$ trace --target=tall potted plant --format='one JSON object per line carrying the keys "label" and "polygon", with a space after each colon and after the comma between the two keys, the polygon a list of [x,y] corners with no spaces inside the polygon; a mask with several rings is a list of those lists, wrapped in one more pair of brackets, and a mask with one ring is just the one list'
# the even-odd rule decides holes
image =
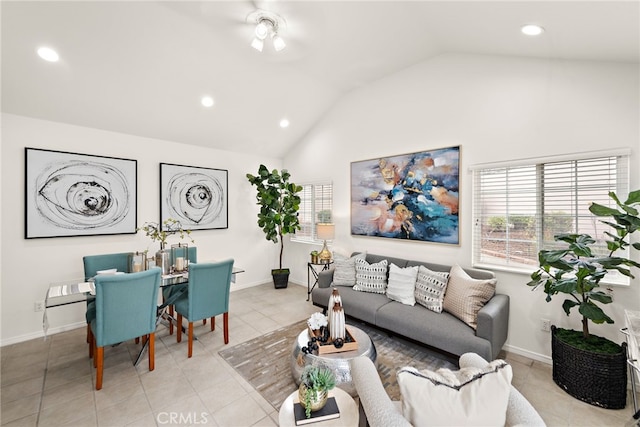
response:
{"label": "tall potted plant", "polygon": [[600,306],[611,303],[612,297],[598,288],[608,272],[616,271],[627,277],[634,278],[630,268],[640,267],[638,262],[623,257],[615,256],[615,252],[631,247],[640,250],[640,242],[632,243],[629,239],[640,227],[638,208],[640,204],[640,189],[630,193],[624,203],[612,192],[608,193],[618,207],[610,208],[593,202],[589,209],[593,215],[607,219],[599,221],[613,228],[611,232],[605,232],[606,254],[598,254],[596,239],[587,234],[562,234],[554,236],[554,240],[566,243],[567,247],[556,250],[541,250],[538,255],[540,268],[531,275],[531,281],[526,284],[535,290],[542,287],[547,296],[545,301],[550,302],[553,296],[559,293],[568,295],[561,306],[568,317],[572,308],[577,307],[582,319],[582,331],[574,331],[552,327],[553,380],[562,388],[574,397],[594,405],[611,409],[625,408],[626,400],[626,343],[619,345],[605,338],[592,335],[589,330],[589,321],[598,324],[614,322]]}
{"label": "tall potted plant", "polygon": [[285,169],[279,171],[275,169],[270,171],[265,165],[260,164],[257,175],[246,174],[248,181],[257,188],[256,200],[260,208],[258,215],[258,224],[265,234],[266,239],[276,243],[280,243],[279,262],[279,268],[271,270],[275,288],[287,288],[290,269],[281,267],[284,247],[283,236],[300,229],[297,213],[299,209],[301,200],[297,193],[302,191],[302,187],[290,182],[290,173]]}

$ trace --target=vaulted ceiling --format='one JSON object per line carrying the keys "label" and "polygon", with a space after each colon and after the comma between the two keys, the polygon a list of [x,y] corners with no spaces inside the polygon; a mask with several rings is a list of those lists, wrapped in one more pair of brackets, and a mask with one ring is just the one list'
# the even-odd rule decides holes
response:
{"label": "vaulted ceiling", "polygon": [[[315,1],[203,1],[147,2],[108,1],[58,2],[2,1],[2,112],[190,144],[281,157],[345,94],[412,65],[446,53],[481,54],[576,60],[611,61],[638,64],[640,55],[640,9],[638,1],[496,1]],[[280,53],[269,46],[261,53],[250,47],[254,28],[245,18],[256,9],[275,11],[287,21],[280,33],[288,46]],[[61,59],[55,63],[45,62],[35,54],[40,45],[56,49]],[[543,35],[533,39],[520,33],[521,25],[534,22],[545,27]],[[214,107],[204,108],[199,101],[204,94],[214,97]],[[285,130],[278,124],[283,117],[291,122]]]}

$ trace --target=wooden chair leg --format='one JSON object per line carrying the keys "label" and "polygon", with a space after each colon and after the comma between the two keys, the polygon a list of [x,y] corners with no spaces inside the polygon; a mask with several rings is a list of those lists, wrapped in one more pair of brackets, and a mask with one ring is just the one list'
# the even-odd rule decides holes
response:
{"label": "wooden chair leg", "polygon": [[193,322],[190,321],[188,325],[188,358],[192,358],[193,348]]}
{"label": "wooden chair leg", "polygon": [[148,353],[149,363],[149,371],[153,371],[155,367],[155,333],[152,332],[148,337],[149,341]]}
{"label": "wooden chair leg", "polygon": [[94,339],[93,334],[89,326],[88,335],[89,351],[89,355],[90,359],[93,358],[94,354]]}
{"label": "wooden chair leg", "polygon": [[94,368],[97,368],[97,350],[98,350],[96,338],[94,335],[92,340],[93,342],[93,364]]}
{"label": "wooden chair leg", "polygon": [[87,323],[87,331],[86,342],[89,343],[90,343],[91,329],[90,325],[91,324]]}
{"label": "wooden chair leg", "polygon": [[214,331],[215,329],[215,317],[211,317],[211,331]]}
{"label": "wooden chair leg", "polygon": [[174,331],[173,321],[172,320],[174,317],[174,307],[175,306],[171,305],[169,307],[169,317],[170,315],[169,324],[169,334],[172,335]]}
{"label": "wooden chair leg", "polygon": [[[139,344],[140,343],[140,339],[141,338],[137,337],[135,339],[135,344]],[[144,346],[144,342],[143,340],[143,344]]]}
{"label": "wooden chair leg", "polygon": [[[144,346],[146,343],[148,339],[148,335],[144,335],[143,337],[142,335],[142,345]],[[139,341],[139,338],[136,338],[136,345]]]}
{"label": "wooden chair leg", "polygon": [[223,315],[223,321],[224,339],[224,343],[227,344],[229,343],[229,339],[228,322],[229,324],[228,312],[225,312]]}
{"label": "wooden chair leg", "polygon": [[182,336],[182,316],[179,312],[177,315],[177,323],[176,328],[177,342],[181,342]]}
{"label": "wooden chair leg", "polygon": [[206,317],[205,319],[202,319],[203,326],[204,325],[206,325],[207,321]]}
{"label": "wooden chair leg", "polygon": [[104,358],[104,347],[98,347],[96,350],[96,354],[94,360],[97,360],[96,373],[96,390],[100,390],[102,387],[103,378]]}

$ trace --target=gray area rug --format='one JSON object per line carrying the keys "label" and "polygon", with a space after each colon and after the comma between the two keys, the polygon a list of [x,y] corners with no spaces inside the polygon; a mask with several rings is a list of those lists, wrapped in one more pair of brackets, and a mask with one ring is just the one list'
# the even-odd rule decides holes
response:
{"label": "gray area rug", "polygon": [[[306,320],[279,329],[272,332],[219,352],[222,358],[228,363],[247,381],[278,411],[288,395],[297,389],[290,367],[290,355],[297,335],[306,327]],[[393,400],[400,400],[400,394],[396,378],[396,370],[405,366],[435,370],[441,368],[456,369],[455,361],[446,356],[414,343],[395,336],[391,336],[368,325],[351,319],[346,322],[366,331],[376,345],[378,372],[386,391]]]}

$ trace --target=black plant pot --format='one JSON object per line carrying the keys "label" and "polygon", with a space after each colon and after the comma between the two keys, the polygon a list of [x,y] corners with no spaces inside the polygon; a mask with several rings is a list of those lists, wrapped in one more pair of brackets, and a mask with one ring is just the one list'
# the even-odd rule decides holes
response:
{"label": "black plant pot", "polygon": [[280,289],[287,288],[290,271],[289,269],[272,269],[272,276],[275,289]]}
{"label": "black plant pot", "polygon": [[618,354],[607,354],[597,353],[577,348],[557,338],[556,326],[552,326],[552,343],[553,377],[554,382],[573,397],[592,405],[608,409],[621,409],[625,407],[627,394],[626,343],[622,343],[622,351]]}

